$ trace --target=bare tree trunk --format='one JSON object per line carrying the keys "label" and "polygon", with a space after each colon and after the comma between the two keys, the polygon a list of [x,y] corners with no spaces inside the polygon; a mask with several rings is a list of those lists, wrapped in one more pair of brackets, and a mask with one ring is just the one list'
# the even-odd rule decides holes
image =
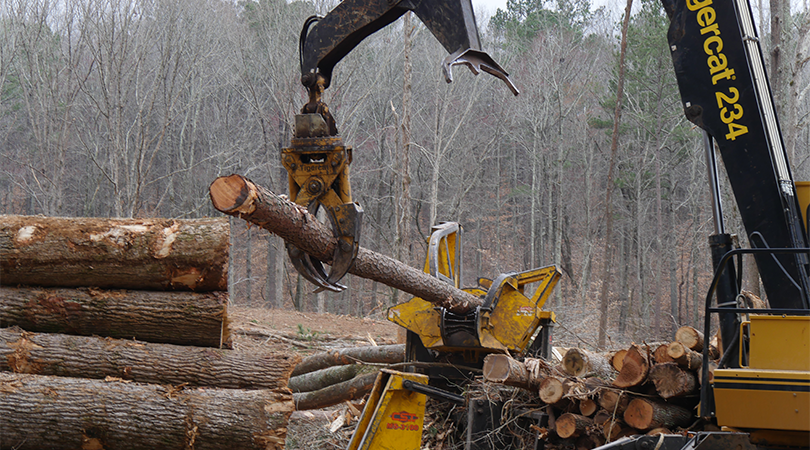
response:
{"label": "bare tree trunk", "polygon": [[[330,262],[338,241],[328,227],[319,222],[302,207],[279,197],[239,175],[232,175],[215,179],[210,188],[210,195],[215,208],[224,213],[237,216],[256,224],[281,237],[307,253],[323,261]],[[466,312],[480,305],[482,300],[403,263],[361,247],[350,273],[377,281],[406,292],[454,312]]]}
{"label": "bare tree trunk", "polygon": [[293,377],[339,365],[347,365],[359,363],[378,363],[391,364],[405,361],[405,344],[395,344],[393,345],[375,346],[353,347],[331,350],[306,357],[298,364],[292,373]]}
{"label": "bare tree trunk", "polygon": [[361,398],[371,390],[378,375],[377,373],[373,373],[360,376],[344,382],[332,385],[321,390],[293,394],[296,410],[318,409]]}
{"label": "bare tree trunk", "polygon": [[609,281],[611,277],[612,255],[612,231],[613,225],[611,203],[611,195],[613,188],[613,181],[616,155],[618,146],[619,128],[623,95],[627,34],[632,6],[632,0],[627,0],[622,30],[616,105],[614,113],[614,119],[611,148],[611,154],[605,199],[605,209],[606,231],[604,238],[604,261],[601,292],[600,297],[600,314],[597,346],[604,348],[606,341],[607,324],[609,300]]}

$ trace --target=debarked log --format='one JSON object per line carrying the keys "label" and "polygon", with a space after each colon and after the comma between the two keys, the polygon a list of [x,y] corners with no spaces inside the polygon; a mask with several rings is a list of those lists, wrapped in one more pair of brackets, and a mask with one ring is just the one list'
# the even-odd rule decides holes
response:
{"label": "debarked log", "polygon": [[[214,207],[221,212],[253,223],[275,234],[304,252],[322,261],[331,262],[338,242],[329,226],[320,222],[303,207],[280,197],[239,175],[231,175],[217,178],[208,190]],[[482,304],[482,300],[475,296],[394,259],[361,247],[349,273],[385,284],[457,313],[465,313]]]}
{"label": "debarked log", "polygon": [[103,449],[107,450],[172,449],[183,450],[191,448],[196,450],[215,449],[284,449],[288,418],[294,409],[292,396],[288,391],[185,388],[136,383],[5,373],[0,373],[0,434],[3,448],[26,449]]}
{"label": "debarked log", "polygon": [[221,218],[179,220],[169,219],[54,218],[50,217],[2,215],[0,219],[0,283],[6,286],[26,285],[56,287],[74,287],[89,286],[112,289],[227,291],[229,232],[228,221]]}
{"label": "debarked log", "polygon": [[19,326],[28,331],[100,336],[204,347],[230,346],[230,339],[227,323],[227,293],[218,291],[202,293],[122,290],[104,290],[89,288],[70,289],[64,288],[20,288],[0,287],[0,327]]}
{"label": "debarked log", "polygon": [[334,366],[360,363],[379,364],[393,364],[405,361],[405,344],[392,344],[394,345],[373,346],[351,347],[339,349],[335,349],[315,354],[304,358],[295,368],[292,373],[293,377]]}
{"label": "debarked log", "polygon": [[16,327],[9,329],[0,329],[0,370],[31,374],[103,379],[107,377],[113,377],[145,383],[180,385],[241,389],[285,389],[291,372],[301,357],[291,353],[252,350],[248,352],[211,348],[149,343],[138,341],[48,333],[42,334],[27,332]]}

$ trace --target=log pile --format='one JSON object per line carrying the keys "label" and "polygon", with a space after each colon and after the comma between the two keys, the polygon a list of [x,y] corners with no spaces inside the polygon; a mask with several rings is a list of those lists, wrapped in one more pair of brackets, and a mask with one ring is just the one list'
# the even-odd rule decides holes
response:
{"label": "log pile", "polygon": [[253,351],[249,354],[230,349],[227,315],[227,272],[229,233],[227,220],[72,219],[36,217],[0,216],[0,423],[0,448],[171,449],[283,449],[289,417],[295,408],[287,382],[300,357],[280,352]]}
{"label": "log pile", "polygon": [[[567,349],[560,364],[553,365],[543,360],[530,358],[520,361],[506,355],[493,354],[486,357],[483,369],[484,381],[518,388],[528,396],[541,404],[549,419],[547,428],[540,428],[537,435],[546,440],[546,448],[573,448],[587,450],[629,435],[670,433],[687,428],[697,422],[695,410],[699,399],[701,358],[704,343],[703,336],[692,327],[683,327],[677,332],[675,341],[660,345],[636,345],[608,354],[600,354],[575,348]],[[710,348],[710,356],[718,358],[716,349]]]}

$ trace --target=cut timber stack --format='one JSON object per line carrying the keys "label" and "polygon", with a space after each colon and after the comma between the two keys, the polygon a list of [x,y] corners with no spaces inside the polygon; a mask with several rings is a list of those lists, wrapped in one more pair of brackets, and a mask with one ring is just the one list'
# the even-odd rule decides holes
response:
{"label": "cut timber stack", "polygon": [[[694,410],[698,402],[700,383],[697,372],[700,368],[703,338],[697,339],[694,328],[684,326],[676,335],[676,340],[670,343],[652,346],[634,344],[629,347],[610,354],[601,354],[573,348],[567,350],[560,364],[555,366],[544,361],[530,358],[520,361],[505,355],[490,355],[485,359],[483,373],[485,381],[520,388],[541,403],[549,418],[548,428],[539,430],[539,436],[544,437],[546,449],[574,448],[585,450],[631,435],[666,433],[693,425],[697,420]],[[716,356],[716,351],[709,349],[711,355]]]}
{"label": "cut timber stack", "polygon": [[227,318],[228,222],[223,219],[178,220],[156,219],[82,219],[0,216],[0,327],[0,376],[0,448],[103,449],[255,449],[284,448],[287,422],[295,406],[286,382],[300,358],[286,353],[253,351],[249,354],[231,350]]}

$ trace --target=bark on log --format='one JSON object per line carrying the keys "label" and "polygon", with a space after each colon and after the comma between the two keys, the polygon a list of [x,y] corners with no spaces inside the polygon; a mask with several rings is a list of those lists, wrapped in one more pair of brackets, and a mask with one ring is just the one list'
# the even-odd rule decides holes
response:
{"label": "bark on log", "polygon": [[694,371],[699,370],[702,365],[702,355],[689,349],[683,344],[679,342],[673,342],[668,345],[667,352],[668,356],[681,367]]}
{"label": "bark on log", "polygon": [[650,365],[649,358],[646,350],[634,344],[629,349],[623,361],[622,369],[614,381],[613,385],[620,388],[627,388],[639,385],[646,380]]}
{"label": "bark on log", "polygon": [[566,413],[557,418],[555,423],[556,431],[559,436],[564,439],[581,436],[593,423],[592,419],[581,415],[570,413]]}
{"label": "bark on log", "polygon": [[612,413],[611,413],[604,409],[599,409],[601,410],[597,411],[593,418],[594,424],[600,426],[606,421],[612,417]]}
{"label": "bark on log", "polygon": [[330,350],[326,352],[318,353],[304,358],[294,369],[291,376],[296,377],[308,373],[334,366],[361,363],[393,364],[403,362],[405,358],[405,344],[392,344],[394,345],[351,347],[347,348]]}
{"label": "bark on log", "polygon": [[623,360],[627,353],[627,349],[622,349],[615,352],[610,359],[611,366],[618,372],[622,370],[623,364]]}
{"label": "bark on log", "polygon": [[583,349],[575,348],[571,348],[565,354],[561,363],[564,370],[568,375],[579,377],[584,377],[591,374],[604,378],[609,378],[612,374],[612,367],[606,357],[597,353],[589,352]]}
{"label": "bark on log", "polygon": [[0,282],[5,286],[32,285],[54,287],[72,287],[89,286],[112,289],[227,291],[229,239],[229,224],[223,218],[186,220],[166,219],[52,218],[35,216],[0,216]]}
{"label": "bark on log", "polygon": [[612,442],[623,437],[629,436],[637,433],[635,429],[629,426],[618,418],[610,418],[602,424],[602,432],[607,441],[608,442]]}
{"label": "bark on log", "polygon": [[226,292],[207,292],[203,293],[118,290],[43,288],[18,288],[0,287],[0,326],[5,327],[16,325],[28,331],[101,336],[171,344],[210,347],[231,346],[227,323],[227,305],[228,297]]}
{"label": "bark on log", "polygon": [[[238,217],[255,224],[275,234],[312,256],[326,262],[331,261],[337,242],[330,228],[317,220],[303,207],[281,198],[238,174],[217,178],[209,188],[210,197],[215,208],[223,213]],[[412,267],[384,255],[360,247],[355,261],[349,273],[385,284],[457,313],[465,313],[482,304],[481,299]]]}
{"label": "bark on log", "polygon": [[107,450],[174,449],[280,449],[284,447],[288,419],[293,410],[292,396],[288,391],[256,390],[187,389],[148,384],[4,373],[0,373],[0,434],[3,446],[18,449],[103,449]]}
{"label": "bark on log", "polygon": [[[485,381],[517,387],[528,390],[535,390],[539,388],[542,378],[538,378],[524,363],[502,354],[490,354],[485,357],[483,368],[483,376]],[[548,370],[540,370],[537,372],[543,376],[548,376]],[[539,369],[540,365],[533,365]]]}
{"label": "bark on log", "polygon": [[146,383],[242,389],[285,389],[291,372],[300,357],[290,353],[251,350],[250,353],[208,348],[149,343],[137,341],[55,334],[39,334],[23,331],[17,327],[10,329],[0,329],[0,370],[31,374],[103,379],[109,377]]}
{"label": "bark on log", "polygon": [[698,384],[697,377],[694,372],[682,369],[677,363],[671,362],[670,363],[656,364],[650,371],[649,378],[654,384],[657,392],[663,399],[667,399],[675,397],[680,397],[691,394],[697,391]]}
{"label": "bark on log", "polygon": [[331,367],[290,378],[288,386],[294,393],[308,392],[315,391],[340,383],[350,380],[361,373],[374,371],[376,373],[377,369],[369,366],[358,364],[351,364]]}
{"label": "bark on log", "polygon": [[641,430],[648,430],[661,427],[672,428],[688,425],[694,418],[692,414],[688,409],[668,403],[657,402],[649,399],[641,398],[635,398],[629,404],[623,415],[624,421],[632,427]]}
{"label": "bark on log", "polygon": [[701,352],[704,347],[704,334],[691,326],[682,326],[675,332],[675,341],[679,342],[691,350]]}
{"label": "bark on log", "polygon": [[297,410],[319,409],[331,406],[347,401],[361,398],[371,390],[377,377],[377,373],[372,373],[359,376],[347,381],[330,386],[326,388],[310,392],[297,393],[293,394],[293,399]]}

